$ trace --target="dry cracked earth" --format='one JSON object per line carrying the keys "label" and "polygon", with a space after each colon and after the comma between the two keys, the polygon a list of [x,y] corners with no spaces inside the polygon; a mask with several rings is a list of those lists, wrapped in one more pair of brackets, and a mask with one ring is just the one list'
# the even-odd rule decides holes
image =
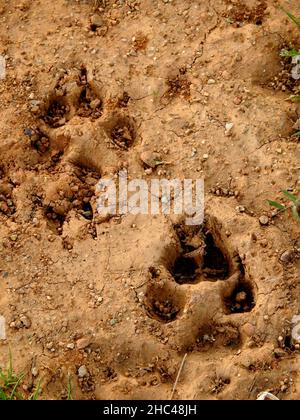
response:
{"label": "dry cracked earth", "polygon": [[[280,190],[296,191],[299,187],[300,149],[298,140],[292,136],[299,116],[299,105],[286,100],[299,86],[290,76],[290,64],[280,57],[280,51],[287,45],[300,45],[299,32],[272,0],[186,0],[95,1],[67,0],[0,0],[0,54],[6,58],[6,78],[0,82],[0,314],[6,323],[0,342],[0,366],[6,366],[11,351],[15,368],[25,373],[24,393],[29,395],[41,380],[41,399],[67,399],[67,384],[71,380],[74,399],[169,399],[182,359],[187,354],[174,395],[175,399],[256,399],[260,391],[270,391],[281,399],[300,399],[299,346],[292,338],[292,318],[299,313],[300,248],[299,225],[287,214],[275,215],[265,200],[282,198]],[[96,185],[102,177],[116,178],[120,169],[127,169],[129,178],[205,179],[205,220],[202,226],[187,227],[179,217],[134,215],[100,217],[96,208]],[[296,15],[300,15],[299,1],[287,0],[283,4]]]}

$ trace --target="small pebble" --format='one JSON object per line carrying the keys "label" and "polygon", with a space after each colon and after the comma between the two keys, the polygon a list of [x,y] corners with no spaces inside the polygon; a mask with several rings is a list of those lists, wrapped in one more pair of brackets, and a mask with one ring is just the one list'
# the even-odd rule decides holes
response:
{"label": "small pebble", "polygon": [[259,220],[260,224],[264,226],[268,225],[269,223],[269,218],[266,216],[264,215],[260,217]]}
{"label": "small pebble", "polygon": [[88,371],[85,365],[83,365],[79,367],[78,372],[78,377],[80,378],[84,378],[84,377],[89,375],[88,372]]}

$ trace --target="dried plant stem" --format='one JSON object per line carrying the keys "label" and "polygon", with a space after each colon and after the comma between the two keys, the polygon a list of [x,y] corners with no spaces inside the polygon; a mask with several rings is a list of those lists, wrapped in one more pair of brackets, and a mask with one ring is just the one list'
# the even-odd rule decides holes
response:
{"label": "dried plant stem", "polygon": [[187,354],[186,352],[182,360],[177,376],[175,382],[173,386],[171,397],[171,399],[172,401],[176,390],[177,385],[181,374],[186,360]]}

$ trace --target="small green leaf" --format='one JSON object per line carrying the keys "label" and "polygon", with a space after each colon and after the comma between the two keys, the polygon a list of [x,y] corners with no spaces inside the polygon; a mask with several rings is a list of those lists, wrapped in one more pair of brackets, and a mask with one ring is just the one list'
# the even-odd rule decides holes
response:
{"label": "small green leaf", "polygon": [[286,190],[282,190],[283,194],[288,198],[290,198],[288,199],[294,203],[297,203],[298,202],[298,198],[297,197]]}
{"label": "small green leaf", "polygon": [[285,210],[286,208],[285,206],[275,201],[267,200],[270,206],[274,207],[280,210]]}
{"label": "small green leaf", "polygon": [[294,48],[290,50],[283,49],[280,53],[281,58],[282,57],[287,57],[285,58],[298,56],[300,55],[300,51],[298,51],[298,50]]}
{"label": "small green leaf", "polygon": [[293,206],[292,209],[293,216],[295,220],[299,223],[300,223],[300,216],[299,214],[296,206]]}
{"label": "small green leaf", "polygon": [[300,131],[297,132],[292,135],[292,137],[300,138]]}

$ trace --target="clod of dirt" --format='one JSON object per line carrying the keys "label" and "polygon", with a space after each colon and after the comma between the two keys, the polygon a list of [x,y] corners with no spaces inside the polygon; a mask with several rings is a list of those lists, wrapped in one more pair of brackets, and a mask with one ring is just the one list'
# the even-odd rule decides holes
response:
{"label": "clod of dirt", "polygon": [[29,317],[23,314],[21,314],[21,315],[13,320],[10,324],[10,326],[11,328],[20,329],[24,328],[29,329],[31,326],[31,321]]}
{"label": "clod of dirt", "polygon": [[263,226],[267,226],[269,223],[269,218],[266,216],[264,215],[260,217],[259,220],[260,224]]}
{"label": "clod of dirt", "polygon": [[91,16],[91,30],[94,32],[99,28],[103,26],[104,25],[104,21],[102,17],[98,14],[95,14]]}
{"label": "clod of dirt", "polygon": [[282,253],[280,257],[280,261],[286,264],[291,263],[295,256],[295,254],[294,250],[286,250],[286,251]]}

